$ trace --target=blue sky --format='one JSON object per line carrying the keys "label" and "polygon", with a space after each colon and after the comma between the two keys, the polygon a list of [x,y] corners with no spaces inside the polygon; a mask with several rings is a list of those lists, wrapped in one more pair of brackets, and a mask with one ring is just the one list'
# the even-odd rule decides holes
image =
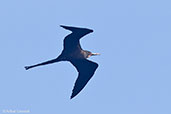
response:
{"label": "blue sky", "polygon": [[[171,112],[171,62],[171,43],[171,1],[167,0],[123,0],[119,1],[113,0],[69,0],[0,0],[0,50],[1,54],[0,86],[1,93],[0,98],[0,111],[7,110],[30,110],[30,114],[83,114],[92,113],[102,114],[106,113],[113,114],[170,114]],[[94,76],[89,82],[82,92],[78,96],[71,100],[69,99],[72,91],[73,85],[77,77],[77,71],[70,63],[64,62],[37,68],[27,71],[24,68],[25,65],[29,65],[45,61],[57,57],[63,48],[63,39],[69,32],[60,27],[60,24],[91,28],[94,32],[86,36],[81,40],[81,44],[84,49],[101,53],[101,56],[93,57],[89,59],[96,62],[100,65]]]}

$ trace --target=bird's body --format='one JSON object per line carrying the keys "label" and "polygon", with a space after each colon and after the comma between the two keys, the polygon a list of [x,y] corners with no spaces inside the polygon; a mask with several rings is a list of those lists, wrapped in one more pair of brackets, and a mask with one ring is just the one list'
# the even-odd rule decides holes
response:
{"label": "bird's body", "polygon": [[27,70],[31,68],[39,66],[53,63],[61,61],[68,61],[75,66],[75,67],[79,73],[77,80],[76,80],[74,88],[72,93],[71,98],[75,97],[85,86],[89,80],[90,80],[98,66],[98,64],[94,62],[87,60],[88,57],[95,55],[100,55],[97,53],[92,53],[89,51],[83,50],[80,45],[80,38],[81,38],[87,34],[88,34],[94,31],[89,29],[83,28],[72,27],[66,26],[62,26],[62,25],[60,26],[68,30],[72,31],[72,33],[65,37],[63,44],[63,48],[64,46],[62,53],[55,59],[49,60],[49,61],[34,65],[30,66],[26,66],[25,69]]}

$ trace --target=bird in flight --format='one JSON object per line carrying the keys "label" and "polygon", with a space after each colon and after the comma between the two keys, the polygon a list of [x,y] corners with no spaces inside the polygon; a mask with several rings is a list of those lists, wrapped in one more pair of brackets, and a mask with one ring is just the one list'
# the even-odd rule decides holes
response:
{"label": "bird in flight", "polygon": [[68,61],[73,65],[74,65],[76,69],[78,72],[78,77],[76,80],[74,87],[72,91],[71,99],[74,97],[83,89],[94,74],[98,66],[98,64],[87,59],[88,58],[91,56],[99,55],[99,53],[93,53],[89,51],[85,50],[82,49],[80,43],[80,39],[84,36],[88,34],[93,32],[93,30],[85,28],[82,28],[67,26],[62,25],[60,26],[67,30],[70,30],[72,33],[66,36],[63,42],[63,49],[61,54],[56,58],[48,61],[33,65],[29,66],[25,66],[26,71],[27,70],[35,67],[49,64],[62,61]]}

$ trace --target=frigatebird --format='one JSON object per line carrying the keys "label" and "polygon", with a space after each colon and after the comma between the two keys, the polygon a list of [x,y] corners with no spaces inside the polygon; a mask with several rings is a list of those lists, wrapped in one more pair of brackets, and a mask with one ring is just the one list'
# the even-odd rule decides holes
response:
{"label": "frigatebird", "polygon": [[60,25],[62,27],[67,30],[70,30],[72,33],[66,36],[63,43],[63,50],[62,52],[57,58],[44,62],[34,65],[29,66],[25,66],[26,71],[27,70],[34,67],[40,66],[57,62],[64,61],[68,61],[73,65],[74,65],[78,72],[78,77],[76,80],[74,87],[72,91],[71,99],[77,95],[85,86],[94,74],[98,66],[98,64],[87,59],[88,58],[91,56],[99,55],[99,53],[93,53],[89,51],[85,50],[82,49],[80,45],[80,39],[84,36],[88,34],[93,32],[93,30],[85,28],[81,28],[68,26]]}

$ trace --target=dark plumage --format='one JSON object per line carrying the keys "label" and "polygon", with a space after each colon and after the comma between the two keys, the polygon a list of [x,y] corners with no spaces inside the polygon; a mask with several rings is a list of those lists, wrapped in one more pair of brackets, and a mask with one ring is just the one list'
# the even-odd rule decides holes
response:
{"label": "dark plumage", "polygon": [[90,80],[98,66],[98,64],[94,62],[87,60],[88,57],[96,55],[100,55],[97,53],[92,53],[89,51],[83,50],[80,45],[80,41],[79,40],[84,36],[92,32],[93,32],[93,30],[85,28],[80,28],[76,27],[64,26],[62,25],[60,26],[68,30],[72,31],[72,33],[65,37],[64,42],[64,48],[61,54],[55,59],[49,60],[49,61],[34,65],[30,66],[26,66],[25,69],[27,70],[31,68],[39,66],[53,63],[61,61],[67,61],[71,62],[72,66],[73,64],[79,73],[72,92],[71,99],[77,95],[85,86],[89,80]]}

